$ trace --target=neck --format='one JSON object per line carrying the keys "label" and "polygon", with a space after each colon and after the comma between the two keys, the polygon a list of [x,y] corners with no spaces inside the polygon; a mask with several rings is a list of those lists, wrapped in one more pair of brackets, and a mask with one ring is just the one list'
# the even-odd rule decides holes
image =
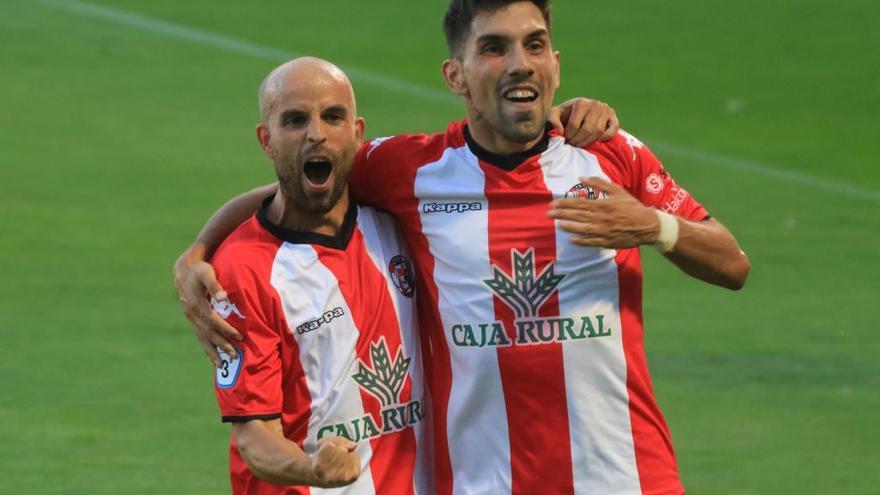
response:
{"label": "neck", "polygon": [[311,212],[298,207],[294,202],[286,198],[281,190],[277,193],[266,211],[267,218],[273,223],[285,229],[293,231],[310,232],[331,236],[337,235],[343,223],[349,207],[347,188],[338,201],[329,211],[322,213]]}
{"label": "neck", "polygon": [[468,127],[472,137],[476,143],[485,149],[493,153],[501,155],[507,155],[525,152],[537,145],[544,137],[543,132],[531,141],[525,143],[516,141],[512,141],[504,137],[495,131],[490,123],[476,112],[468,110]]}

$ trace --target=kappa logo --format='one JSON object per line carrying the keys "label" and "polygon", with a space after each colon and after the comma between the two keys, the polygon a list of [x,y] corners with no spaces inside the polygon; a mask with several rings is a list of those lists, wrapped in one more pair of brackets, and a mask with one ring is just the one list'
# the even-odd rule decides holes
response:
{"label": "kappa logo", "polygon": [[367,157],[368,159],[373,152],[378,147],[385,141],[386,141],[392,137],[381,137],[375,138],[369,143],[369,148],[367,152]]}
{"label": "kappa logo", "polygon": [[523,253],[515,249],[511,249],[512,273],[508,274],[496,264],[492,266],[493,278],[483,280],[495,296],[514,311],[514,317],[511,328],[503,321],[491,321],[465,322],[452,325],[450,331],[453,344],[460,347],[482,348],[487,346],[502,347],[556,343],[606,337],[612,335],[612,329],[608,327],[605,314],[580,315],[575,318],[564,316],[543,316],[539,314],[542,307],[553,294],[557,292],[560,284],[565,278],[566,274],[557,274],[555,261],[549,262],[539,273],[536,266],[534,247]]}
{"label": "kappa logo", "polygon": [[340,436],[356,442],[403,430],[423,420],[425,416],[423,401],[415,400],[401,404],[400,396],[407,379],[411,358],[404,356],[402,345],[398,350],[392,362],[384,336],[370,345],[370,365],[358,358],[358,370],[352,377],[362,389],[378,400],[382,404],[379,416],[369,413],[351,420],[322,426],[318,431],[317,439],[332,435]]}
{"label": "kappa logo", "polygon": [[301,335],[315,330],[337,318],[344,316],[345,313],[342,307],[337,307],[323,313],[321,317],[311,320],[305,322],[296,327],[297,333]]}
{"label": "kappa logo", "polygon": [[470,211],[479,211],[483,210],[483,206],[481,202],[450,202],[448,203],[424,203],[422,209],[425,214],[436,213],[462,213]]}
{"label": "kappa logo", "polygon": [[398,291],[406,297],[412,298],[415,292],[415,271],[409,259],[402,255],[396,255],[390,260],[388,270],[391,278]]}
{"label": "kappa logo", "polygon": [[626,142],[630,147],[632,151],[632,159],[636,160],[637,158],[636,148],[643,148],[645,145],[638,139],[634,136],[621,129],[622,130],[617,131],[625,138]]}
{"label": "kappa logo", "polygon": [[234,303],[228,300],[218,301],[212,297],[210,303],[213,309],[219,316],[225,320],[232,314],[235,314],[238,318],[243,320],[247,318],[243,315]]}
{"label": "kappa logo", "polygon": [[579,183],[570,188],[565,194],[565,198],[575,199],[580,198],[593,200],[600,199],[605,199],[607,196],[605,192],[583,184]]}

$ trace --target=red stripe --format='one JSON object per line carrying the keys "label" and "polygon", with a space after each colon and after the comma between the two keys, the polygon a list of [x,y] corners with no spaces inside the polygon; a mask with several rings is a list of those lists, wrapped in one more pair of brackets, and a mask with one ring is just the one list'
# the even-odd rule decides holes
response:
{"label": "red stripe", "polygon": [[630,417],[637,468],[643,493],[685,493],[680,481],[670,433],[654,396],[644,349],[642,318],[642,272],[638,250],[619,250],[615,260],[618,265],[620,300],[620,312],[623,336],[623,345],[627,368],[627,391],[629,398]]}
{"label": "red stripe", "polygon": [[416,177],[420,166],[436,162],[446,149],[461,147],[465,143],[459,127],[457,132],[433,136],[430,144],[402,149],[401,152],[418,152],[419,156],[408,156],[400,159],[419,166],[405,169],[393,182],[402,188],[395,197],[393,212],[405,238],[410,253],[416,265],[419,333],[426,382],[428,386],[431,415],[430,415],[434,465],[435,491],[436,495],[453,495],[453,476],[447,432],[448,409],[452,383],[451,359],[439,309],[439,292],[433,277],[435,269],[435,259],[431,253],[428,240],[423,233],[419,208],[420,201],[415,194]]}
{"label": "red stripe", "polygon": [[[299,356],[300,352],[298,344],[291,334],[277,290],[271,284],[273,266],[282,242],[261,228],[255,218],[251,219],[230,236],[230,240],[240,237],[249,242],[248,260],[238,259],[237,263],[248,266],[256,272],[254,280],[264,286],[259,290],[251,290],[259,298],[254,305],[254,310],[262,312],[261,317],[281,333],[283,340],[281,345],[282,371],[281,393],[282,397],[282,423],[284,436],[302,447],[306,439],[311,412],[311,397]],[[307,495],[312,492],[309,487],[280,487],[257,478],[248,468],[232,438],[230,444],[230,472],[232,492],[237,495],[245,494],[252,495],[266,494]]]}
{"label": "red stripe", "polygon": [[[536,345],[517,345],[498,349],[498,360],[507,413],[511,463],[512,495],[531,495],[539,493],[567,494],[574,491],[562,345],[557,343]],[[546,215],[553,194],[546,188],[537,155],[510,173],[483,162],[479,163],[486,177],[485,192],[489,205],[489,251],[491,262],[508,274],[513,274],[511,257],[513,248],[522,253],[534,248],[536,276],[556,259],[555,224]],[[516,340],[513,310],[496,297],[494,306],[497,320],[502,321],[511,339]],[[540,316],[559,315],[558,291],[554,293],[540,309]]]}
{"label": "red stripe", "polygon": [[[375,366],[371,352],[371,345],[378,345],[383,337],[390,359],[394,360],[403,347],[398,316],[384,274],[371,263],[361,231],[356,229],[345,252],[322,247],[315,247],[320,262],[336,276],[340,290],[351,312],[351,317],[360,334],[356,346],[356,354],[359,360],[371,367]],[[400,431],[385,433],[370,440],[372,451],[370,469],[377,494],[391,493],[404,495],[413,494],[413,475],[416,447],[415,434],[410,426]],[[371,415],[380,431],[384,428],[382,401],[360,387],[365,412]],[[408,404],[412,396],[412,378],[408,376],[400,393],[397,404],[391,404],[385,407]]]}
{"label": "red stripe", "polygon": [[[643,493],[684,494],[684,488],[680,481],[670,433],[654,396],[644,348],[642,309],[642,287],[643,273],[638,249],[621,249],[615,259],[618,269],[619,297],[623,344],[627,373],[627,391],[629,402],[630,420],[637,468]],[[641,185],[641,180],[628,179],[603,153],[596,156],[603,171],[611,181],[626,187],[629,182]]]}

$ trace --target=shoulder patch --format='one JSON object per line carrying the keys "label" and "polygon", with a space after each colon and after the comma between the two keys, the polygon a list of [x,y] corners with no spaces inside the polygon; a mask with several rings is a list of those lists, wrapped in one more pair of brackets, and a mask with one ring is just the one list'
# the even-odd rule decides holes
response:
{"label": "shoulder patch", "polygon": [[241,368],[243,360],[243,355],[241,350],[236,347],[237,356],[234,358],[230,357],[226,352],[219,348],[216,348],[221,359],[221,364],[216,370],[216,383],[219,388],[226,389],[231,388],[236,384]]}

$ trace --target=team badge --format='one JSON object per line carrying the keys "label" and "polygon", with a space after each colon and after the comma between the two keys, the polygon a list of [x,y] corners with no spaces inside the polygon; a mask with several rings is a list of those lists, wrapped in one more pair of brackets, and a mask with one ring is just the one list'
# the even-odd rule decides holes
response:
{"label": "team badge", "polygon": [[579,183],[569,189],[565,194],[565,198],[577,199],[578,198],[594,200],[607,198],[607,196],[604,192],[595,188]]}
{"label": "team badge", "polygon": [[397,288],[404,296],[409,298],[413,297],[415,290],[415,272],[409,259],[401,255],[396,255],[391,260],[389,264],[389,273],[394,284]]}

